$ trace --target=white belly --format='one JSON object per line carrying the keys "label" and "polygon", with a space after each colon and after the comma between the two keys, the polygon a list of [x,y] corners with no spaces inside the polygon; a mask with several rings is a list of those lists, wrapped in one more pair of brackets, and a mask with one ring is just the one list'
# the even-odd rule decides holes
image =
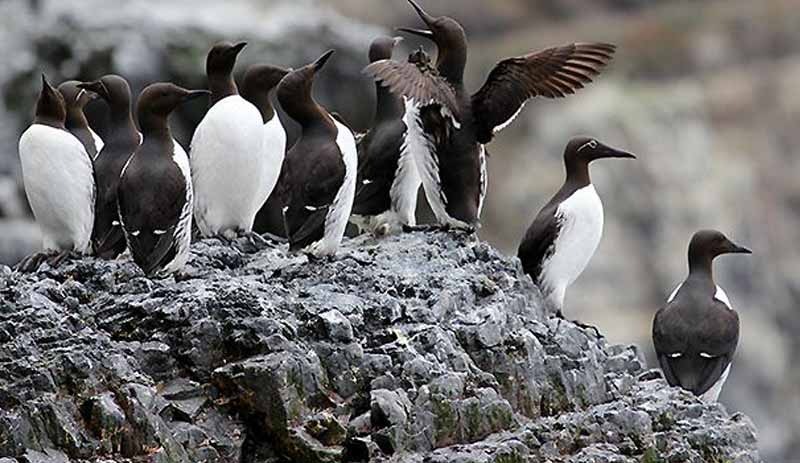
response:
{"label": "white belly", "polygon": [[168,274],[182,269],[188,259],[191,239],[193,201],[193,188],[189,160],[185,150],[178,143],[173,141],[174,147],[173,160],[178,166],[186,181],[186,201],[182,209],[178,225],[175,231],[174,240],[176,244],[177,251],[175,256],[172,261],[168,262],[161,271],[162,274]]}
{"label": "white belly", "polygon": [[730,371],[731,364],[728,365],[723,373],[714,385],[710,389],[700,396],[700,399],[704,402],[708,403],[712,403],[717,402],[723,386],[726,381]]}
{"label": "white belly", "polygon": [[266,160],[263,150],[264,140],[263,135],[264,129],[260,113],[253,105],[236,94],[220,100],[212,107],[197,127],[191,143],[191,169],[194,185],[195,201],[194,212],[198,227],[205,237],[233,231],[250,231],[259,206],[258,200],[265,189],[263,185]]}
{"label": "white belly", "polygon": [[602,236],[603,222],[603,206],[594,188],[591,184],[575,192],[557,208],[557,215],[561,222],[561,229],[555,241],[555,249],[553,254],[543,265],[542,277],[547,287],[552,288],[551,299],[559,307],[563,306],[563,301],[567,287],[573,283],[584,270],[596,250]]}
{"label": "white belly", "polygon": [[90,241],[94,218],[95,189],[92,163],[90,157],[79,140],[67,131],[39,124],[34,124],[24,132],[19,141],[19,151],[26,194],[30,205],[43,236],[43,247],[47,250],[72,250],[84,253],[90,251]]}
{"label": "white belly", "polygon": [[286,132],[277,115],[274,115],[272,119],[263,125],[263,150],[264,162],[262,163],[263,171],[263,176],[260,186],[260,190],[258,194],[255,198],[256,204],[255,203],[256,211],[260,209],[269,197],[277,183],[281,170],[285,155],[286,147]]}
{"label": "white belly", "polygon": [[352,209],[355,193],[357,170],[357,149],[353,134],[346,126],[334,120],[338,130],[336,142],[342,154],[345,167],[345,175],[344,180],[328,211],[325,222],[323,238],[309,246],[310,252],[317,256],[333,255],[337,250],[345,231]]}
{"label": "white belly", "polygon": [[[391,209],[400,225],[416,225],[416,208],[418,192],[422,181],[416,163],[412,146],[417,143],[406,136],[401,147],[397,171],[390,189]],[[405,112],[404,119],[408,135],[409,119],[416,117]],[[412,107],[412,111],[416,111],[416,106],[406,101],[406,108]],[[401,231],[394,229],[390,231]]]}

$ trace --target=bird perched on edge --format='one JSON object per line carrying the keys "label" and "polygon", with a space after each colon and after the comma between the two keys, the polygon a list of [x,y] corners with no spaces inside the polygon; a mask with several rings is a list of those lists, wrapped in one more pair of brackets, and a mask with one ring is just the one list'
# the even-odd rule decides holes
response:
{"label": "bird perched on edge", "polygon": [[262,154],[264,159],[261,165],[264,169],[259,191],[256,199],[257,211],[263,206],[275,187],[280,176],[286,149],[286,132],[273,107],[269,97],[271,92],[289,71],[278,67],[264,64],[257,64],[249,67],[243,76],[241,93],[244,98],[255,106],[261,114],[263,125],[263,142]]}
{"label": "bird perched on edge", "polygon": [[581,137],[570,140],[565,149],[564,158],[566,177],[563,185],[538,214],[524,236],[518,248],[518,255],[524,270],[540,288],[543,295],[561,312],[567,287],[573,283],[584,270],[599,244],[602,234],[604,217],[602,203],[591,181],[589,174],[589,164],[594,160],[606,158],[636,158],[633,154],[609,147],[592,138]]}
{"label": "bird perched on edge", "polygon": [[277,190],[281,202],[287,237],[292,251],[304,249],[317,257],[334,255],[341,241],[351,212],[354,197],[357,172],[357,151],[353,133],[312,98],[312,85],[316,75],[334,53],[331,49],[312,63],[289,73],[278,85],[277,96],[282,107],[301,127],[301,135],[287,154],[282,175]]}
{"label": "bird perched on edge", "polygon": [[[402,226],[413,226],[417,223],[415,216],[417,197],[421,182],[406,135],[407,127],[404,118],[406,107],[403,100],[380,83],[376,83],[376,111],[372,126],[357,142],[359,163],[356,192],[351,219],[361,230],[367,230],[377,236],[381,236],[402,231]],[[392,52],[402,38],[379,37],[372,42],[369,51],[369,62],[391,59]]]}
{"label": "bird perched on edge", "polygon": [[185,150],[174,141],[168,124],[168,117],[177,106],[186,101],[210,93],[205,90],[188,90],[170,83],[154,83],[145,88],[140,95],[137,104],[137,115],[143,138],[142,142],[123,168],[117,193],[120,220],[124,234],[135,263],[149,276],[163,276],[180,270],[187,260],[191,236],[193,190],[188,159]]}
{"label": "bird perched on edge", "polygon": [[63,95],[49,83],[43,73],[41,91],[37,101],[33,124],[23,133],[19,141],[19,152],[26,195],[35,218],[42,232],[44,252],[31,255],[19,263],[17,268],[23,272],[34,271],[46,258],[52,267],[57,265],[72,252],[87,253],[91,250],[91,235],[94,216],[95,187],[91,160],[83,144],[64,127],[67,111]]}
{"label": "bird perched on edge", "polygon": [[67,110],[67,115],[65,121],[65,125],[66,129],[82,142],[91,159],[95,159],[97,155],[104,146],[104,142],[95,131],[91,129],[84,113],[84,108],[89,102],[95,98],[95,95],[86,91],[79,86],[80,82],[73,80],[62,82],[57,88],[64,98]]}
{"label": "bird perched on edge", "polygon": [[217,236],[229,240],[251,232],[254,219],[263,201],[263,177],[268,160],[263,151],[264,132],[262,115],[254,105],[240,96],[232,75],[238,54],[246,46],[245,42],[234,44],[222,42],[213,46],[207,55],[206,69],[211,99],[210,108],[195,130],[191,143],[191,167],[195,193],[194,216],[201,235],[205,237]]}
{"label": "bird perched on edge", "polygon": [[720,255],[730,253],[752,253],[749,249],[735,244],[719,231],[711,230],[700,230],[692,238],[688,249],[689,275],[670,295],[665,306],[656,313],[652,329],[653,342],[659,363],[669,384],[682,387],[707,402],[716,402],[729,373],[732,359],[738,343],[739,333],[739,319],[724,290],[715,283],[713,276],[713,260]]}
{"label": "bird perched on edge", "polygon": [[142,137],[135,126],[132,115],[132,98],[129,84],[122,76],[109,74],[96,81],[77,84],[79,88],[97,95],[108,104],[110,111],[110,122],[105,144],[96,157],[94,163],[94,169],[97,192],[95,207],[95,219],[92,235],[93,253],[101,258],[112,259],[124,252],[126,244],[122,228],[120,224],[117,203],[117,191],[123,167],[139,145]]}
{"label": "bird perched on edge", "polygon": [[408,129],[408,137],[415,141],[414,154],[426,196],[439,224],[443,226],[472,230],[479,225],[479,218],[486,192],[486,152],[484,146],[492,140],[494,134],[510,123],[521,110],[528,99],[537,96],[551,98],[564,97],[585,86],[608,64],[615,50],[614,45],[599,43],[577,43],[551,48],[524,56],[506,59],[497,64],[480,90],[472,95],[468,93],[462,81],[467,58],[467,42],[464,30],[458,22],[448,17],[433,17],[412,0],[408,1],[429,28],[424,30],[405,28],[399,29],[435,41],[438,51],[435,67],[422,63],[404,63],[388,60],[379,61],[366,66],[365,72],[389,87],[392,92],[414,100],[420,106]]}

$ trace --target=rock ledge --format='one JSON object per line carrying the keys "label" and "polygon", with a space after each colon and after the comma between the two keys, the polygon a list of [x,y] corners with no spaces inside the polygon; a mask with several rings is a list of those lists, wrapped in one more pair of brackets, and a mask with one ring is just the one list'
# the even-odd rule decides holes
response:
{"label": "rock ledge", "polygon": [[139,461],[174,462],[347,462],[366,461],[468,463],[557,462],[759,462],[754,426],[746,416],[729,416],[722,406],[703,404],[687,393],[667,386],[656,371],[647,371],[634,346],[609,345],[591,331],[548,316],[537,289],[521,272],[517,261],[470,237],[419,233],[376,241],[363,237],[346,241],[336,261],[308,261],[307,256],[287,254],[285,245],[258,249],[242,240],[231,248],[214,239],[194,243],[189,269],[177,279],[147,280],[128,259],[109,262],[88,258],[23,276],[0,266],[0,462]]}

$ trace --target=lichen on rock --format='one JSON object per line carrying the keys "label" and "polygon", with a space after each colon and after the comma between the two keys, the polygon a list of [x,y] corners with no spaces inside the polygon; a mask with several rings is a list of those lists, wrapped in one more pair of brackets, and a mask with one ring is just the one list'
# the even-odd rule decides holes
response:
{"label": "lichen on rock", "polygon": [[285,245],[255,247],[243,238],[230,247],[214,239],[194,243],[188,268],[176,278],[149,281],[127,258],[108,262],[86,257],[28,275],[0,269],[0,455],[21,461],[302,462],[378,461],[455,463],[701,461],[759,462],[753,424],[743,415],[730,416],[720,404],[703,404],[688,393],[671,387],[644,366],[636,347],[611,345],[591,331],[550,315],[532,281],[520,271],[519,263],[473,237],[440,233],[413,233],[377,241],[365,236],[346,241],[335,260],[311,260],[303,254],[289,254]]}

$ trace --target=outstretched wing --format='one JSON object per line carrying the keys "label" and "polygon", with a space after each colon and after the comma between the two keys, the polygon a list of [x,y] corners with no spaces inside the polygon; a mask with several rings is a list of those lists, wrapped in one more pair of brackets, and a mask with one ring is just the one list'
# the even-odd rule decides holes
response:
{"label": "outstretched wing", "polygon": [[506,59],[498,63],[489,75],[484,85],[472,98],[473,111],[477,119],[478,129],[478,142],[488,143],[496,132],[502,129],[516,117],[528,99],[538,96],[550,98],[560,98],[574,93],[592,81],[611,60],[615,51],[615,45],[601,43],[576,43],[550,48],[523,56]]}
{"label": "outstretched wing", "polygon": [[391,60],[381,60],[372,63],[364,68],[364,73],[379,82],[393,93],[411,99],[422,106],[432,103],[437,103],[448,109],[455,118],[459,119],[459,111],[455,93],[451,85],[432,68],[406,62],[405,63]]}

